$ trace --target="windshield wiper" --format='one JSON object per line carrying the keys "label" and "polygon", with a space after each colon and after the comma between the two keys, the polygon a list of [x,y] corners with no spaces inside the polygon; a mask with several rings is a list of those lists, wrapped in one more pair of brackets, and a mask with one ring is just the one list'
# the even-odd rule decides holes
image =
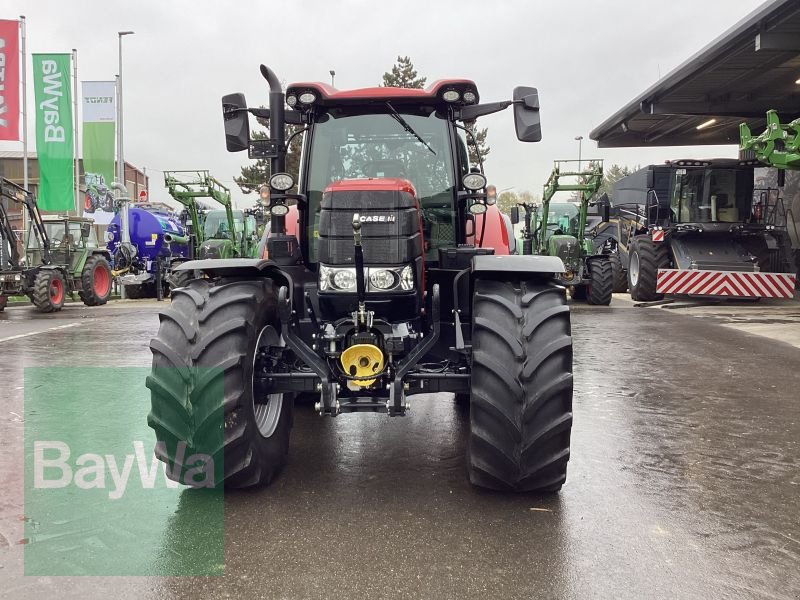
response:
{"label": "windshield wiper", "polygon": [[432,153],[436,156],[436,152],[408,123],[394,108],[387,100],[386,105],[391,110],[391,115],[404,129],[404,130],[412,135]]}

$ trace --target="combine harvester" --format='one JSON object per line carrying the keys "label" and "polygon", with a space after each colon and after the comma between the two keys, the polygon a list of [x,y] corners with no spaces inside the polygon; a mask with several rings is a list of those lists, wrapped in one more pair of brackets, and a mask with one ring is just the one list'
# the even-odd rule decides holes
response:
{"label": "combine harvester", "polygon": [[[588,209],[603,182],[603,168],[601,160],[587,160],[587,169],[581,170],[580,161],[564,160],[554,162],[554,167],[544,187],[541,209],[528,204],[523,206],[525,213],[522,234],[521,253],[560,257],[566,270],[559,278],[559,283],[570,288],[573,299],[584,300],[593,305],[609,305],[612,299],[613,283],[613,272],[610,256],[595,251],[592,241],[586,236]],[[557,192],[572,192],[578,194],[578,202],[551,202]],[[519,209],[513,206],[511,219],[514,224],[520,221]],[[569,167],[575,162],[579,162],[578,169],[570,171]]]}
{"label": "combine harvester", "polygon": [[609,254],[626,274],[631,297],[638,301],[661,301],[665,295],[684,295],[702,297],[758,299],[763,298],[792,298],[795,285],[794,263],[782,203],[773,189],[754,189],[754,168],[760,164],[753,160],[720,159],[706,160],[667,161],[664,165],[650,165],[615,182],[611,203],[614,217],[596,227],[594,240],[599,251]]}

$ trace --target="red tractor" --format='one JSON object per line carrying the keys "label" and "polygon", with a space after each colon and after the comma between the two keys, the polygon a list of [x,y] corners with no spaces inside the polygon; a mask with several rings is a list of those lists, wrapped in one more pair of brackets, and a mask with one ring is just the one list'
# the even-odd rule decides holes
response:
{"label": "red tractor", "polygon": [[[262,65],[260,70],[270,86],[269,109],[248,108],[242,93],[222,97],[227,149],[271,160],[269,220],[265,259],[192,260],[178,268],[204,274],[176,291],[152,343],[153,369],[148,381],[152,402],[149,423],[157,435],[156,453],[174,480],[195,486],[198,456],[214,466],[215,486],[238,487],[269,484],[286,462],[296,396],[312,396],[321,415],[377,411],[400,417],[409,410],[408,395],[452,391],[458,401],[469,402],[470,428],[466,461],[469,480],[480,487],[514,491],[558,491],[565,481],[572,419],[572,342],[565,290],[554,281],[565,268],[558,257],[512,255],[509,221],[487,202],[482,165],[468,164],[469,125],[479,117],[513,107],[517,138],[528,143],[541,140],[537,89],[517,86],[511,100],[481,104],[475,82],[463,79],[440,80],[425,89],[372,88],[340,91],[322,83],[295,83],[284,92],[274,71]],[[298,182],[286,172],[286,126],[305,136]],[[270,139],[250,139],[249,114],[270,119]]]}

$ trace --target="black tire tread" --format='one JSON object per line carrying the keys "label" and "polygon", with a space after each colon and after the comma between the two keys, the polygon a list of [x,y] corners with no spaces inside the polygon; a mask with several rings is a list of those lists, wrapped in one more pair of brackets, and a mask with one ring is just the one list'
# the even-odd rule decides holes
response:
{"label": "black tire tread", "polygon": [[656,293],[658,268],[668,268],[669,262],[668,246],[666,242],[654,243],[648,235],[641,235],[634,238],[631,245],[631,255],[638,252],[639,258],[639,281],[635,287],[629,279],[631,296],[633,300],[646,302],[659,300],[663,299],[663,294]]}
{"label": "black tire tread", "polygon": [[[47,313],[56,312],[62,309],[67,290],[66,282],[61,272],[56,269],[40,269],[34,280],[33,292],[31,298],[34,305],[40,312]],[[62,296],[62,302],[56,306],[51,300],[49,290],[52,278],[57,278],[61,279],[64,292]]]}
{"label": "black tire tread", "polygon": [[[212,285],[206,280],[194,279],[185,287],[174,290],[171,306],[161,313],[159,332],[150,345],[153,356],[153,369],[145,384],[151,391],[151,410],[147,423],[155,430],[157,441],[166,445],[156,448],[156,456],[170,466],[169,473],[178,477],[176,447],[181,440],[186,443],[185,457],[201,452],[223,461],[222,482],[227,489],[269,484],[286,463],[291,422],[291,398],[284,398],[284,416],[274,435],[268,439],[261,437],[253,420],[249,383],[252,379],[252,353],[260,324],[276,324],[276,292],[271,280],[231,280]],[[223,430],[217,437],[218,445],[212,448],[201,448],[200,443],[221,426]],[[218,393],[211,393],[221,377],[225,386],[221,404]]]}
{"label": "black tire tread", "polygon": [[613,270],[611,261],[605,258],[594,258],[588,265],[591,284],[587,291],[587,303],[591,305],[609,305],[612,299],[613,289]]}
{"label": "black tire tread", "polygon": [[624,269],[621,258],[618,252],[613,252],[608,256],[611,263],[613,275],[613,293],[624,293],[628,291],[628,282],[626,270]]}
{"label": "black tire tread", "polygon": [[474,305],[472,386],[467,466],[469,478],[473,484],[491,489],[511,491],[558,491],[566,478],[572,418],[572,345],[569,312],[563,287],[534,281],[510,282],[478,280],[475,285]]}

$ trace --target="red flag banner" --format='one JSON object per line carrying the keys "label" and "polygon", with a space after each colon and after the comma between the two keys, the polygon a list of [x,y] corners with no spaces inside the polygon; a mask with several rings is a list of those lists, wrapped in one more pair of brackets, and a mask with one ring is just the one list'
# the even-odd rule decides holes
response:
{"label": "red flag banner", "polygon": [[19,120],[20,111],[19,96],[20,83],[19,22],[13,20],[0,20],[0,140],[20,141]]}

